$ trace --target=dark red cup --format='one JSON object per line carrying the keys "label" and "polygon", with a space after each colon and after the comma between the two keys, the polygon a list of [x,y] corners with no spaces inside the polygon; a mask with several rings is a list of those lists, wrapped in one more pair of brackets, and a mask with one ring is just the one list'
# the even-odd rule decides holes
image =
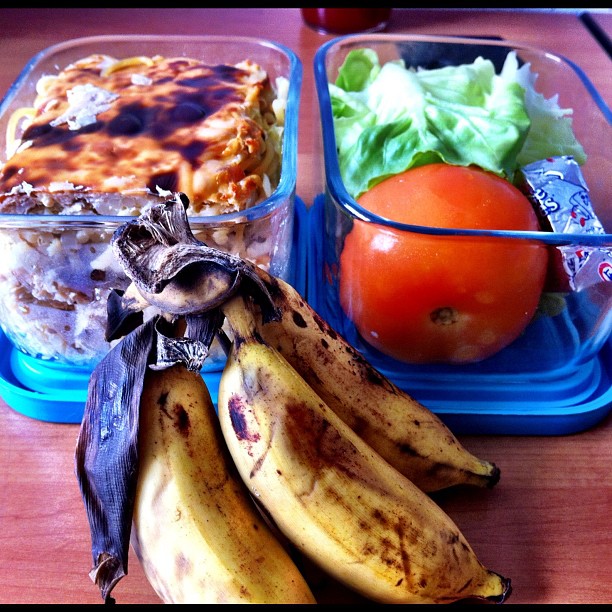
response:
{"label": "dark red cup", "polygon": [[384,30],[388,24],[391,12],[391,8],[352,8],[348,9],[338,8],[302,8],[301,13],[304,21],[307,25],[321,33],[346,34],[357,32],[375,32]]}

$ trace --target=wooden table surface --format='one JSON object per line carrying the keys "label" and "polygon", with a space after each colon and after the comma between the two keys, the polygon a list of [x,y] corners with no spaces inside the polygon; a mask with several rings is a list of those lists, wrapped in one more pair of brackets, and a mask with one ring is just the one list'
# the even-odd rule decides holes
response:
{"label": "wooden table surface", "polygon": [[[507,603],[612,603],[612,417],[608,416],[588,431],[562,436],[461,436],[463,443],[476,454],[500,465],[502,481],[491,491],[470,490],[449,491],[438,500],[458,524],[485,565],[512,579],[513,593]],[[25,417],[0,401],[0,603],[101,603],[100,594],[87,575],[91,566],[89,528],[72,466],[78,425],[45,423]],[[0,96],[4,94],[26,62],[39,51],[54,43],[81,36],[121,33],[253,35],[278,41],[294,49],[303,61],[304,73],[301,101],[297,192],[308,205],[323,188],[321,145],[312,67],[315,50],[332,36],[319,34],[304,26],[297,9],[0,9]],[[600,44],[592,37],[576,14],[534,11],[505,11],[394,9],[389,32],[490,36],[528,43],[572,59],[582,67],[608,103],[612,104],[612,78],[610,59]],[[113,591],[119,603],[156,603],[160,601],[148,584],[134,555],[130,557],[129,574]],[[610,15],[595,15],[610,32]]]}

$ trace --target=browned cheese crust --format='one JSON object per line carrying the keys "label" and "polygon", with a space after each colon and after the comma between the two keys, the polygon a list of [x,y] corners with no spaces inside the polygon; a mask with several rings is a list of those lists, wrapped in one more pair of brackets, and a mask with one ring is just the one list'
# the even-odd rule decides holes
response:
{"label": "browned cheese crust", "polygon": [[280,146],[267,137],[267,128],[276,123],[272,105],[275,95],[266,72],[248,59],[236,65],[208,65],[196,59],[153,57],[119,61],[104,55],[93,55],[74,63],[41,84],[34,106],[35,115],[21,136],[19,146],[0,172],[0,212],[9,213],[138,214],[145,204],[158,199],[162,192],[185,192],[191,201],[190,215],[218,214],[247,209],[265,199],[278,182],[280,170]]}

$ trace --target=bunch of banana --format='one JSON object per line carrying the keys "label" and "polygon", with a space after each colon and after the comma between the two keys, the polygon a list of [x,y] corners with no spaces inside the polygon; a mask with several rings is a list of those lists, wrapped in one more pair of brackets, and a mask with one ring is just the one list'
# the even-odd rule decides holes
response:
{"label": "bunch of banana", "polygon": [[[394,384],[371,365],[321,318],[292,285],[245,261],[209,248],[195,239],[190,231],[183,206],[178,199],[167,203],[164,213],[154,212],[124,227],[114,239],[114,247],[127,275],[134,281],[121,304],[124,316],[142,309],[144,304],[153,304],[165,312],[185,313],[187,303],[192,312],[211,310],[237,291],[255,295],[263,314],[255,320],[260,335],[284,356],[334,412],[392,465],[424,491],[432,492],[455,485],[472,485],[492,488],[500,479],[500,469],[493,463],[476,457],[465,448],[447,426],[432,412]],[[148,265],[144,266],[134,254],[136,250],[147,253]]]}
{"label": "bunch of banana", "polygon": [[384,603],[448,603],[467,598],[477,598],[499,602],[508,595],[509,581],[484,567],[456,525],[431,498],[395,469],[339,418],[278,351],[263,340],[257,330],[248,300],[238,294],[221,307],[231,327],[233,342],[219,386],[218,412],[225,441],[244,481],[281,530],[295,546],[333,577],[371,600]]}
{"label": "bunch of banana", "polygon": [[147,372],[140,406],[139,471],[133,516],[132,545],[149,581],[162,600],[167,603],[315,603],[312,593],[287,551],[271,531],[251,499],[227,451],[209,392],[201,375],[178,363],[165,369]]}
{"label": "bunch of banana", "polygon": [[[237,257],[210,248],[193,238],[185,213],[188,202],[181,195],[118,228],[111,244],[132,285],[125,293],[117,292],[109,301],[108,339],[122,338],[93,374],[77,451],[77,471],[90,521],[94,564],[92,575],[106,601],[113,586],[127,571],[127,535],[149,579],[164,601],[314,601],[312,592],[292,560],[291,551],[304,555],[306,560],[355,593],[375,602],[416,603],[452,602],[472,598],[502,603],[510,592],[510,581],[484,567],[456,525],[426,492],[458,484],[495,485],[500,470],[470,454],[438,418],[383,377],[325,323],[290,285]],[[218,418],[199,372],[216,333],[229,354],[219,387]],[[185,320],[187,326],[167,342],[159,327]],[[142,311],[150,307],[160,314],[143,322]]]}

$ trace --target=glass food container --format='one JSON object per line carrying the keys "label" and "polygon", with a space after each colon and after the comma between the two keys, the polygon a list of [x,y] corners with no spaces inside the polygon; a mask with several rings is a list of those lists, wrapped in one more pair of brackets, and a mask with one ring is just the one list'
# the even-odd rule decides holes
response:
{"label": "glass food container", "polygon": [[[610,261],[612,250],[612,158],[609,153],[612,113],[582,70],[569,60],[535,48],[503,40],[392,34],[359,34],[335,38],[320,46],[314,61],[315,79],[319,102],[325,165],[325,192],[319,196],[311,213],[311,267],[309,271],[309,299],[322,316],[384,374],[430,407],[447,416],[458,431],[511,431],[512,427],[487,426],[487,417],[514,416],[533,409],[541,417],[542,411],[561,406],[575,406],[591,395],[609,387],[609,362],[601,363],[600,352],[606,351],[612,327],[612,281]],[[489,230],[404,224],[380,217],[364,208],[350,195],[341,174],[330,91],[349,52],[366,48],[376,51],[381,66],[392,60],[404,60],[406,67],[431,69],[472,63],[479,57],[492,61],[498,74],[509,52],[515,52],[520,66],[527,63],[536,77],[534,88],[547,99],[554,98],[562,109],[573,109],[572,120],[574,134],[586,152],[586,162],[579,169],[588,189],[577,183],[574,207],[566,209],[565,227],[538,231]],[[353,282],[352,302],[342,301],[340,293],[342,275],[356,274],[356,258],[351,269],[341,266],[349,235],[355,228],[400,240],[404,238],[453,261],[447,263],[461,267],[461,257],[453,258],[453,249],[476,248],[484,243],[503,246],[538,245],[547,250],[550,269],[536,312],[520,335],[504,348],[487,357],[473,362],[455,363],[446,361],[416,362],[391,356],[357,328],[361,292],[369,289]],[[587,212],[595,213],[598,231],[584,230],[570,220],[580,218],[585,197],[589,199]],[[407,258],[400,273],[410,275],[416,264]],[[370,254],[362,250],[359,255],[364,266]],[[372,320],[389,313],[370,313]],[[532,270],[524,269],[525,280]],[[584,264],[580,275],[573,273]]]}
{"label": "glass food container", "polygon": [[[0,251],[3,262],[0,271],[0,326],[18,352],[15,371],[47,370],[55,374],[59,367],[74,373],[88,373],[111,347],[104,339],[107,297],[111,289],[125,289],[128,281],[108,245],[113,232],[128,220],[123,214],[138,214],[131,212],[108,216],[99,214],[0,214]],[[292,273],[293,216],[296,184],[298,113],[302,74],[302,63],[291,50],[279,44],[256,38],[229,36],[117,36],[113,35],[74,39],[47,48],[31,59],[0,103],[0,160],[4,162],[13,137],[21,136],[14,120],[22,109],[31,107],[37,94],[37,82],[46,75],[54,75],[70,64],[92,54],[106,54],[118,59],[160,55],[167,58],[189,57],[210,65],[239,63],[249,59],[264,69],[276,90],[280,106],[278,116],[284,118],[280,132],[281,169],[278,183],[264,200],[247,209],[208,216],[190,216],[193,233],[208,244],[255,261],[282,278],[289,279]],[[205,369],[218,370],[224,361],[221,356],[207,361]]]}

